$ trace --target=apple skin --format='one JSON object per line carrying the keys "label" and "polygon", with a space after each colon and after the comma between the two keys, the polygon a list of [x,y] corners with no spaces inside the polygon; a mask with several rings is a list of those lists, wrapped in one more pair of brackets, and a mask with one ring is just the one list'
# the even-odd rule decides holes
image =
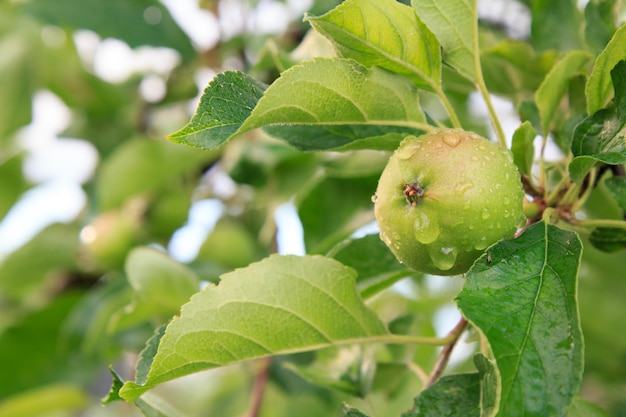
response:
{"label": "apple skin", "polygon": [[525,220],[522,209],[524,195],[519,174],[510,151],[474,133],[458,129],[440,129],[418,137],[407,136],[390,158],[380,177],[375,197],[375,214],[380,231],[381,238],[400,261],[409,267],[433,275],[457,275],[467,271],[488,246],[502,239],[512,237]]}

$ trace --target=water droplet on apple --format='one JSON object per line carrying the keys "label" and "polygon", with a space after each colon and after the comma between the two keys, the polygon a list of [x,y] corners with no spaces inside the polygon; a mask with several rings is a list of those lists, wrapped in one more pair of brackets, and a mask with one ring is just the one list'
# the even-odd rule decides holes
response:
{"label": "water droplet on apple", "polygon": [[417,215],[414,224],[414,234],[417,241],[424,244],[428,244],[433,242],[439,237],[440,231],[439,226],[436,220],[431,219],[422,211],[417,211]]}
{"label": "water droplet on apple", "polygon": [[378,196],[375,194],[371,196],[371,200],[374,204],[375,203],[378,201]]}
{"label": "water droplet on apple", "polygon": [[390,239],[385,233],[381,231],[379,235],[381,240],[389,247],[391,247],[391,243],[392,243]]}
{"label": "water droplet on apple", "polygon": [[461,196],[466,192],[472,188],[474,187],[474,186],[473,182],[467,179],[462,180],[456,184],[454,191],[456,195]]}
{"label": "water droplet on apple", "polygon": [[398,149],[397,154],[399,158],[405,160],[409,159],[418,152],[422,145],[418,142],[409,142],[411,143],[406,143]]}
{"label": "water droplet on apple", "polygon": [[485,249],[490,245],[488,244],[486,236],[482,236],[479,241],[477,241],[474,245],[474,249],[479,250],[483,250]]}
{"label": "water droplet on apple", "polygon": [[437,245],[432,245],[427,248],[428,254],[434,265],[439,269],[443,271],[451,269],[454,265],[456,261],[458,252],[457,248],[447,247],[440,247]]}
{"label": "water droplet on apple", "polygon": [[481,216],[484,221],[490,217],[489,209],[486,207],[484,207],[481,213]]}
{"label": "water droplet on apple", "polygon": [[457,146],[460,143],[461,139],[460,135],[454,134],[445,134],[442,139],[444,143],[453,148]]}

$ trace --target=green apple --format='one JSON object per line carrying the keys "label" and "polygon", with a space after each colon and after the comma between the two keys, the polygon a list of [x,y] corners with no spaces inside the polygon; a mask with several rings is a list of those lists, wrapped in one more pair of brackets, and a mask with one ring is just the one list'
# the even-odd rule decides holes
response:
{"label": "green apple", "polygon": [[375,214],[382,239],[401,262],[416,270],[435,275],[454,275],[466,272],[487,247],[504,238],[511,238],[525,220],[522,209],[524,195],[519,174],[509,150],[473,133],[458,129],[444,129],[434,131],[420,137],[408,136],[390,158],[379,180],[375,198]]}

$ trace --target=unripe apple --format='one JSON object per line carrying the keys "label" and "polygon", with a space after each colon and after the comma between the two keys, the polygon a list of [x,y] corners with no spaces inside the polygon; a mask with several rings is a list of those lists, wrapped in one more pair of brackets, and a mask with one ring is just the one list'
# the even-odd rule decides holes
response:
{"label": "unripe apple", "polygon": [[525,220],[522,209],[524,195],[519,174],[509,150],[473,133],[458,129],[445,129],[434,131],[420,137],[410,136],[406,137],[391,157],[380,178],[375,197],[375,214],[382,239],[401,262],[416,270],[435,275],[453,275],[466,272],[486,248],[499,240],[512,237]]}

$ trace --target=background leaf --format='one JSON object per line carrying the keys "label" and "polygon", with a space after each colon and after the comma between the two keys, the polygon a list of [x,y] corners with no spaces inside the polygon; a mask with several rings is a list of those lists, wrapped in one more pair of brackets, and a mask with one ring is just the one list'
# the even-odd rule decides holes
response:
{"label": "background leaf", "polygon": [[[339,342],[354,341],[388,333],[385,327],[363,304],[354,288],[355,272],[330,258],[319,257],[273,256],[260,262],[224,275],[218,287],[212,285],[193,297],[182,309],[181,315],[170,322],[161,341],[144,384],[126,383],[119,394],[127,400],[133,400],[154,385],[189,373],[274,354],[316,349]],[[280,322],[280,332],[273,326]]]}
{"label": "background leaf", "polygon": [[201,170],[203,164],[207,164],[216,157],[215,153],[203,152],[184,146],[173,144],[165,140],[155,140],[147,138],[136,138],[126,142],[118,147],[101,165],[97,180],[98,199],[102,209],[107,210],[121,206],[130,198],[139,195],[150,197],[156,197],[173,182],[177,188],[182,188],[179,181],[184,174],[188,175]]}
{"label": "background leaf", "polygon": [[[304,240],[307,253],[314,254],[325,254],[338,243],[345,239],[358,228],[374,220],[371,197],[376,188],[378,177],[372,176],[361,178],[336,178],[329,176],[319,181],[312,189],[302,195],[297,197],[295,201],[304,231]],[[344,198],[351,198],[354,203],[350,205],[342,205],[337,203]]]}
{"label": "background leaf", "polygon": [[436,38],[417,17],[413,9],[395,0],[347,0],[323,16],[307,18],[311,25],[335,44],[341,56],[353,59],[366,66],[378,66],[412,79],[419,86],[435,91],[441,83],[441,64],[440,49]]}
{"label": "background leaf", "polygon": [[626,60],[619,62],[611,72],[611,76],[617,92],[614,103],[611,107],[599,111],[583,120],[575,129],[572,145],[572,151],[575,157],[570,164],[569,168],[572,179],[577,182],[581,181],[584,176],[596,161],[603,162],[614,165],[626,163],[626,144],[623,139],[626,129]]}
{"label": "background leaf", "polygon": [[[535,0],[530,2],[532,19],[531,24],[531,42],[535,49],[540,52],[551,49],[561,51],[565,51],[579,49],[583,49],[582,25],[583,21],[582,14],[577,4],[577,0],[564,0],[560,1],[544,0]],[[558,31],[553,29],[558,27]]]}
{"label": "background leaf", "polygon": [[568,412],[568,417],[608,417],[609,415],[601,409],[595,405],[577,396],[574,400]]}
{"label": "background leaf", "polygon": [[247,119],[259,100],[262,96],[266,86],[246,74],[236,71],[227,71],[217,75],[209,84],[204,91],[194,115],[187,125],[178,131],[169,135],[168,138],[173,141],[204,149],[213,149],[219,147],[233,137],[243,122]]}
{"label": "background leaf", "polygon": [[418,16],[435,35],[443,49],[443,60],[462,75],[472,82],[476,82],[482,77],[478,63],[478,37],[476,0],[412,0],[411,3]]}
{"label": "background leaf", "polygon": [[399,280],[411,275],[417,275],[414,271],[408,269],[402,264],[397,259],[376,233],[356,239],[349,239],[337,245],[331,252],[333,258],[356,270],[358,274],[357,281],[357,287],[365,299],[392,285]]}
{"label": "background leaf", "polygon": [[549,51],[539,54],[527,43],[511,40],[504,40],[492,46],[487,47],[481,50],[481,65],[486,85],[492,94],[505,96],[512,99],[515,104],[531,99],[539,86],[556,61],[557,55],[555,51]]}
{"label": "background leaf", "polygon": [[474,356],[474,362],[479,372],[481,379],[481,400],[480,398],[481,417],[490,417],[496,415],[498,410],[499,398],[498,373],[494,364],[490,359],[479,353]]}
{"label": "background leaf", "polygon": [[626,230],[614,228],[595,228],[589,237],[589,240],[592,245],[604,252],[615,252],[626,248]]}
{"label": "background leaf", "polygon": [[591,73],[587,82],[585,91],[587,98],[587,112],[591,115],[607,105],[613,96],[615,92],[620,93],[620,89],[613,86],[611,82],[612,76],[612,71],[619,61],[626,59],[626,25],[622,25],[614,34],[607,46],[597,58]]}
{"label": "background leaf", "polygon": [[608,178],[603,182],[614,199],[624,212],[626,212],[626,177],[620,176],[616,176]]}
{"label": "background leaf", "polygon": [[530,175],[533,161],[534,159],[534,150],[533,143],[537,133],[529,121],[524,121],[516,130],[513,135],[511,150],[513,154],[515,164],[522,174]]}
{"label": "background leaf", "polygon": [[4,417],[37,417],[48,414],[55,413],[72,413],[84,407],[88,402],[88,395],[80,388],[67,384],[55,384],[23,392],[9,399],[4,399],[0,406],[0,415]]}
{"label": "background leaf", "polygon": [[[141,0],[130,2],[123,0],[111,0],[104,2],[97,0],[60,0],[53,2],[42,0],[33,0],[23,4],[23,12],[29,14],[47,24],[76,29],[88,29],[98,33],[102,38],[113,37],[123,40],[132,47],[147,45],[170,47],[178,51],[185,60],[192,58],[195,52],[189,39],[173,20],[167,8],[158,1],[150,0]],[[151,20],[146,18],[146,9],[157,16],[159,20]]]}
{"label": "background leaf", "polygon": [[478,417],[481,415],[480,410],[480,399],[481,381],[479,373],[473,373],[469,374],[461,374],[445,376],[423,391],[420,394],[416,399],[412,410],[402,415],[402,417],[439,417],[443,416],[452,417]]}
{"label": "background leaf", "polygon": [[589,53],[582,51],[571,51],[561,58],[550,71],[535,93],[535,101],[538,108],[541,119],[542,132],[544,136],[548,134],[552,122],[561,100],[567,91],[570,80],[574,77],[584,72],[583,67],[591,57]]}
{"label": "background leaf", "polygon": [[282,138],[300,150],[319,150],[336,148],[358,140],[395,134],[393,142],[394,149],[403,136],[409,133],[419,133],[428,128],[425,117],[420,107],[416,87],[407,79],[377,68],[367,68],[354,61],[346,59],[322,59],[318,58],[293,67],[283,73],[267,90],[255,109],[239,130],[239,134],[256,128],[265,127],[269,134]]}
{"label": "background leaf", "polygon": [[597,55],[606,47],[616,29],[615,24],[616,18],[615,14],[616,8],[616,0],[593,0],[588,2],[584,9],[585,27],[585,42],[593,53]]}
{"label": "background leaf", "polygon": [[464,288],[457,298],[457,303],[465,317],[485,335],[493,351],[500,376],[501,392],[499,415],[510,417],[526,415],[564,415],[580,386],[583,369],[582,347],[583,343],[578,314],[577,297],[577,277],[582,247],[577,235],[541,222],[531,226],[518,238],[512,241],[503,241],[489,248],[468,273]]}
{"label": "background leaf", "polygon": [[[0,299],[9,300],[22,300],[26,302],[29,298],[33,299],[48,293],[49,288],[58,285],[62,285],[65,277],[57,272],[71,269],[75,264],[74,255],[79,243],[78,236],[79,230],[73,225],[53,224],[42,231],[23,246],[19,248],[0,261]],[[54,270],[58,274],[52,274]]]}
{"label": "background leaf", "polygon": [[17,129],[31,122],[31,98],[39,86],[40,78],[39,69],[41,65],[40,54],[36,52],[42,49],[40,35],[36,26],[26,20],[3,11],[0,17],[0,105],[3,109],[0,113],[0,149],[7,148],[13,135]]}
{"label": "background leaf", "polygon": [[119,321],[113,320],[117,329],[128,327],[152,320],[162,323],[180,311],[180,306],[187,302],[190,297],[199,290],[199,279],[191,270],[173,260],[163,252],[147,247],[140,247],[132,250],[127,257],[125,267],[128,280],[134,291],[133,302],[120,312]]}

